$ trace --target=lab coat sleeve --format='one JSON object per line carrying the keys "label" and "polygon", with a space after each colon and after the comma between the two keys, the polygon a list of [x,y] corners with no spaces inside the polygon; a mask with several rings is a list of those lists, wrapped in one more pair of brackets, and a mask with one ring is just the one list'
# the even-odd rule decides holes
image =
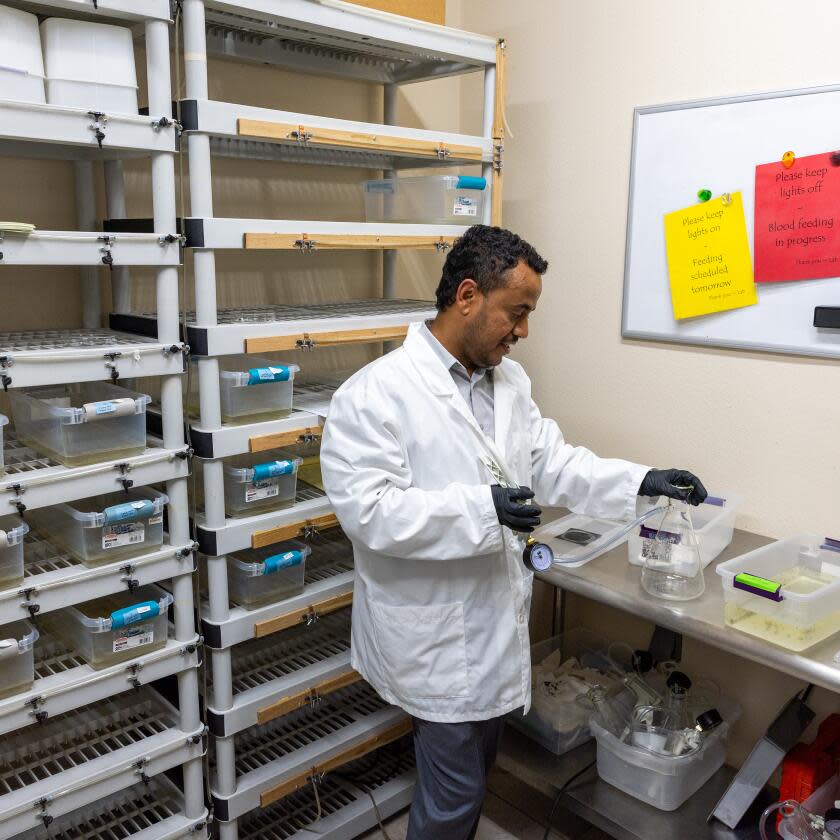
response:
{"label": "lab coat sleeve", "polygon": [[533,489],[538,503],[549,506],[565,506],[573,512],[616,519],[628,519],[636,516],[637,492],[649,467],[618,459],[600,458],[588,449],[566,443],[560,429],[555,421],[542,417],[536,403],[531,399],[530,418],[532,453],[532,473]]}
{"label": "lab coat sleeve", "polygon": [[438,490],[425,490],[413,486],[411,468],[400,440],[398,420],[385,417],[371,405],[383,405],[360,388],[355,392],[338,392],[332,400],[323,438],[320,457],[324,486],[343,529],[354,543],[363,545],[371,551],[402,559],[446,561],[497,552],[503,548],[503,537],[489,486],[453,483]]}

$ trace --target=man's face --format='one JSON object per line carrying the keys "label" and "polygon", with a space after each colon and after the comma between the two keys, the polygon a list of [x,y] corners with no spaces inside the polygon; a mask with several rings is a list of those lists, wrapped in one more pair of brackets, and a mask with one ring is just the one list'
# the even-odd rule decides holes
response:
{"label": "man's face", "polygon": [[498,365],[519,339],[528,338],[528,316],[535,309],[542,290],[541,276],[523,261],[506,272],[505,285],[484,295],[475,287],[470,297],[466,311],[462,310],[465,318],[462,350],[475,368],[491,368]]}

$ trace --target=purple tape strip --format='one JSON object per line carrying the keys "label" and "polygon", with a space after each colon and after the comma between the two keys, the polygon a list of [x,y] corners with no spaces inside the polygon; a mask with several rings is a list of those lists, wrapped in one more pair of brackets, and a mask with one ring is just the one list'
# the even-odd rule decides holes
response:
{"label": "purple tape strip", "polygon": [[829,550],[840,553],[840,540],[827,537],[825,537],[824,542],[821,548]]}
{"label": "purple tape strip", "polygon": [[737,578],[733,578],[733,587],[776,602],[780,602],[785,599],[780,590],[776,592],[770,592],[766,590],[751,586],[751,585],[738,581]]}
{"label": "purple tape strip", "polygon": [[708,497],[704,500],[704,504],[712,505],[720,507],[724,507],[726,503],[726,499],[721,497],[706,496]]}
{"label": "purple tape strip", "polygon": [[662,542],[667,542],[673,544],[677,544],[681,542],[681,536],[674,533],[655,529],[642,525],[640,528],[640,536],[645,539],[656,539]]}

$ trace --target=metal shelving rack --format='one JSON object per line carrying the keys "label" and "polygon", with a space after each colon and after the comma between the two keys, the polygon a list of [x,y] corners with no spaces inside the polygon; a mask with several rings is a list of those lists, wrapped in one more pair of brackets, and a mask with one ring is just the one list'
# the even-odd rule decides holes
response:
{"label": "metal shelving rack", "polygon": [[[329,389],[314,389],[296,404],[291,417],[227,427],[221,423],[218,356],[239,353],[262,353],[403,339],[409,323],[432,316],[432,303],[395,300],[397,251],[407,248],[445,252],[466,227],[447,225],[347,223],[285,219],[215,218],[212,197],[212,156],[379,169],[389,174],[405,168],[480,165],[490,191],[482,222],[500,222],[503,140],[504,42],[367,9],[337,0],[182,0],[186,92],[180,108],[190,166],[190,212],[182,228],[193,254],[196,311],[188,314],[186,338],[198,365],[200,420],[191,424],[191,442],[203,460],[204,507],[196,519],[196,539],[206,557],[208,592],[201,626],[212,664],[212,689],[207,699],[216,768],[211,786],[220,839],[295,837],[317,818],[311,792],[298,789],[355,757],[400,737],[409,725],[403,712],[383,705],[366,714],[368,687],[355,685],[346,650],[331,652],[335,632],[352,601],[353,566],[338,564],[307,575],[305,591],[297,597],[249,611],[229,603],[226,553],[300,537],[310,540],[328,539],[336,520],[325,496],[304,486],[292,508],[248,517],[225,517],[221,457],[319,440]],[[377,301],[220,311],[216,304],[215,251],[224,249],[295,250],[314,255],[323,250],[375,250],[383,252],[383,295]],[[380,125],[209,100],[207,55],[284,67],[305,73],[348,77],[384,86],[384,118]],[[400,84],[472,72],[484,73],[483,133],[476,136],[396,126],[397,91]],[[368,795],[327,778],[322,789],[328,819],[316,828],[331,840],[345,840],[376,823]],[[311,714],[325,725],[328,705],[344,703],[353,725],[327,735],[315,725],[306,746],[281,757],[285,728]],[[408,804],[414,780],[405,766],[383,781],[385,796],[377,802],[384,815]],[[112,328],[152,335],[155,316],[132,315],[111,320]],[[311,662],[297,664],[296,639],[302,631],[310,646]],[[324,707],[311,711],[298,707],[318,700]],[[284,809],[271,813],[270,805],[282,796]],[[275,669],[264,660],[265,655],[278,657]]]}
{"label": "metal shelving rack", "polygon": [[[171,113],[170,35],[171,11],[167,0],[3,0],[7,4],[38,13],[130,24],[145,34],[149,116],[95,114],[81,109],[0,101],[0,155],[73,160],[76,178],[77,231],[35,231],[25,236],[6,234],[0,244],[0,266],[43,265],[80,266],[84,309],[82,330],[0,333],[0,380],[4,389],[141,376],[161,377],[161,438],[150,438],[144,454],[69,469],[20,445],[11,433],[6,440],[6,474],[0,481],[0,507],[11,514],[130,487],[165,482],[168,497],[168,535],[159,550],[122,562],[89,569],[34,535],[27,537],[24,585],[0,592],[0,623],[43,614],[104,595],[133,590],[139,585],[170,579],[174,595],[173,622],[165,648],[96,671],[44,631],[36,647],[36,680],[31,690],[0,700],[0,838],[53,836],[71,826],[76,838],[141,837],[145,840],[208,836],[202,761],[207,739],[199,711],[198,673],[199,657],[193,598],[194,547],[189,530],[187,483],[189,456],[183,433],[182,384],[185,350],[179,336],[178,271],[181,243],[176,231],[174,158],[179,145]],[[96,230],[94,162],[104,161],[108,215],[124,214],[121,160],[134,157],[150,159],[154,219],[151,233],[107,233]],[[143,338],[102,328],[98,269],[110,265],[116,309],[126,308],[129,265],[155,268],[158,322],[153,336]],[[148,685],[157,679],[177,676],[177,708]],[[183,787],[176,789],[163,774],[179,769]]]}

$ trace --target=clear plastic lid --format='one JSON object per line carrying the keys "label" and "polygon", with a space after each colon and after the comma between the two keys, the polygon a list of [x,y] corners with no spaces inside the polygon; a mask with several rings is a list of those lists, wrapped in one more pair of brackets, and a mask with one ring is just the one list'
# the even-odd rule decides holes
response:
{"label": "clear plastic lid", "polygon": [[84,626],[90,633],[105,632],[154,618],[160,615],[165,615],[168,608],[174,601],[173,596],[157,586],[140,587],[132,593],[126,592],[108,596],[76,606],[64,608],[64,612]]}
{"label": "clear plastic lid", "polygon": [[0,549],[10,547],[21,543],[30,529],[28,524],[19,520],[14,516],[2,516],[0,519]]}
{"label": "clear plastic lid", "polygon": [[225,358],[225,369],[220,370],[220,378],[225,381],[231,387],[249,387],[276,382],[293,382],[296,373],[300,370],[298,365],[275,361],[262,357],[247,355],[240,355]]}
{"label": "clear plastic lid", "polygon": [[[692,521],[698,536],[702,537],[704,530],[714,526],[723,518],[737,511],[743,502],[743,497],[733,493],[710,493],[705,501],[701,504],[692,508]],[[667,499],[663,496],[658,499],[642,499],[643,506],[641,510],[667,505]],[[645,537],[645,529],[651,530],[653,524],[649,521],[640,526],[640,536]]]}
{"label": "clear plastic lid", "polygon": [[100,382],[88,382],[33,388],[18,395],[37,404],[37,408],[33,408],[33,418],[36,414],[40,420],[50,416],[56,418],[61,424],[66,425],[95,422],[144,413],[147,405],[151,402],[151,397],[110,383]]}
{"label": "clear plastic lid", "polygon": [[487,183],[485,178],[478,176],[452,175],[443,175],[427,176],[412,176],[395,178],[373,179],[364,182],[365,193],[394,193],[400,184],[439,183],[447,189],[470,190],[483,191],[486,187]]}
{"label": "clear plastic lid", "polygon": [[19,655],[31,650],[39,637],[38,629],[25,620],[19,620],[14,622],[0,626],[0,662],[8,658]]}
{"label": "clear plastic lid", "polygon": [[269,575],[282,569],[304,564],[307,558],[311,553],[311,548],[304,543],[297,541],[289,541],[257,549],[253,549],[228,556],[228,563],[232,565],[245,577],[256,577]]}
{"label": "clear plastic lid", "polygon": [[169,502],[168,495],[148,488],[140,488],[127,491],[119,491],[65,504],[55,505],[64,513],[80,523],[82,528],[93,528],[126,523],[146,521],[161,514],[165,505]]}
{"label": "clear plastic lid", "polygon": [[254,453],[225,460],[224,471],[227,478],[238,483],[247,483],[274,478],[284,475],[295,474],[302,462],[302,458],[291,454],[283,450],[277,449],[259,453]]}

